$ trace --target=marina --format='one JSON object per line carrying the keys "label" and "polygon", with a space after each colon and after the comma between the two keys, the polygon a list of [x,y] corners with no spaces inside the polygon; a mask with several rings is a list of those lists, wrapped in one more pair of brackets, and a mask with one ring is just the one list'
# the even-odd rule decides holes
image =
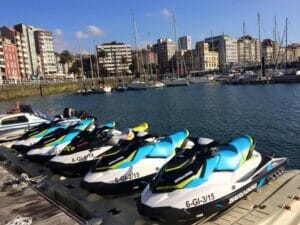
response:
{"label": "marina", "polygon": [[239,2],[231,0],[213,2],[209,1],[91,1],[87,4],[77,1],[26,1],[4,1],[1,5],[0,24],[0,225],[211,225],[300,225],[300,59],[299,0],[289,0],[289,4],[274,0],[264,1],[258,0]]}
{"label": "marina", "polygon": [[[290,85],[281,84],[266,86],[230,86],[213,83],[201,83],[188,86],[181,86],[172,88],[150,89],[145,91],[83,96],[77,95],[58,95],[23,99],[23,103],[29,102],[39,109],[49,108],[49,102],[64,102],[64,105],[53,104],[47,114],[58,115],[66,104],[75,108],[84,108],[92,115],[106,122],[104,127],[113,126],[122,131],[118,135],[130,137],[130,133],[123,133],[124,128],[137,126],[137,131],[150,128],[151,133],[162,134],[169,130],[170,134],[183,128],[189,129],[194,137],[212,137],[225,143],[228,138],[246,132],[253,135],[258,143],[256,146],[260,152],[268,151],[288,158],[287,171],[277,170],[268,177],[269,182],[252,193],[254,187],[250,186],[239,194],[233,196],[230,200],[233,204],[230,208],[219,214],[186,224],[279,224],[283,221],[287,224],[297,224],[300,213],[297,206],[299,193],[299,162],[297,154],[298,138],[292,138],[293,142],[288,141],[292,135],[296,135],[298,128],[298,84]],[[15,176],[21,177],[27,174],[33,180],[39,179],[38,183],[34,182],[29,186],[40,196],[67,215],[62,214],[62,220],[69,220],[68,214],[77,223],[91,220],[97,224],[137,224],[145,225],[160,224],[159,222],[147,219],[138,213],[136,206],[141,192],[113,197],[96,193],[82,184],[82,177],[69,177],[70,174],[62,175],[62,168],[55,174],[49,167],[33,162],[31,157],[25,157],[11,148],[16,141],[1,143],[1,162],[3,171],[10,171]],[[288,122],[279,125],[273,121],[271,125],[263,115],[271,117],[289,118]],[[222,109],[222,117],[213,115],[207,117],[205,112],[212,108],[217,113]],[[283,104],[292,105],[289,111],[282,111],[282,105],[271,102],[274,98]],[[283,136],[276,133],[277,126],[285,127],[287,133]],[[198,97],[198,106],[190,107],[194,99],[189,99],[197,94],[204,97]],[[179,100],[185,109],[175,108],[172,99]],[[267,107],[260,111],[259,105],[267,105],[272,103],[271,112],[266,111]],[[70,109],[65,109],[63,115],[79,115]],[[14,101],[3,104],[7,109],[14,105]],[[261,119],[258,126],[254,121],[258,114]],[[132,174],[130,179],[141,176],[141,170],[138,175],[136,173]],[[29,214],[23,214],[37,220],[40,217]],[[84,132],[77,129],[86,129],[85,126],[75,128],[76,132]],[[17,214],[13,214],[6,220],[13,220]],[[199,201],[191,199],[191,203],[197,205]],[[137,110],[136,105],[139,101],[143,102]],[[236,120],[230,127],[227,121]],[[48,106],[44,105],[44,98],[47,98]],[[274,97],[274,87],[279,95]],[[143,121],[149,121],[149,125],[145,123],[139,124]],[[270,132],[264,132],[267,125]],[[263,94],[264,98],[258,98],[254,95],[260,96]],[[242,119],[241,115],[245,115],[248,119]],[[117,123],[107,123],[116,119]],[[117,177],[122,181],[126,177]],[[140,114],[139,109],[146,113]],[[106,166],[98,164],[99,168]],[[160,108],[163,103],[165,108]],[[176,120],[171,118],[176,115]],[[164,121],[158,118],[166,118]],[[154,116],[159,113],[160,117]],[[231,111],[232,107],[236,111]],[[82,125],[90,122],[86,121]],[[102,139],[98,139],[100,144]],[[120,157],[116,155],[116,160]]]}

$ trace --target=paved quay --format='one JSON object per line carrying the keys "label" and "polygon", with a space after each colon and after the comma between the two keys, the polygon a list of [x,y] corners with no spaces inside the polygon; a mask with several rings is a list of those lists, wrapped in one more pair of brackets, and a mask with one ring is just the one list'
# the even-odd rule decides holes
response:
{"label": "paved quay", "polygon": [[26,188],[22,187],[13,187],[8,183],[16,178],[15,176],[8,172],[4,167],[0,166],[0,225],[5,224],[13,220],[18,216],[26,217],[30,217],[32,220],[32,224],[39,225],[55,225],[70,225],[79,224],[78,221],[71,217],[58,207],[50,202],[40,194],[30,187]]}
{"label": "paved quay", "polygon": [[[18,215],[25,216],[33,217],[33,224],[79,224],[77,218],[81,218],[86,221],[94,219],[96,225],[157,225],[159,223],[147,220],[139,215],[136,209],[136,200],[140,194],[137,194],[115,198],[104,198],[95,194],[91,194],[79,186],[81,178],[68,178],[54,174],[47,168],[43,166],[29,161],[21,156],[16,151],[0,145],[0,161],[5,162],[7,168],[20,176],[21,173],[26,173],[31,178],[44,176],[44,178],[39,184],[35,185],[36,192],[33,188],[28,188],[24,190],[5,190],[5,183],[8,178],[14,177],[2,167],[0,167],[0,187],[2,190],[0,194],[0,224],[13,219]],[[270,224],[275,225],[298,225],[300,220],[300,170],[291,170],[284,173],[276,179],[263,186],[259,191],[255,191],[240,200],[233,206],[226,211],[212,217],[205,221],[198,221],[193,223],[193,225],[266,225]],[[64,207],[63,211],[54,204],[59,204]],[[55,203],[49,203],[48,198]]]}

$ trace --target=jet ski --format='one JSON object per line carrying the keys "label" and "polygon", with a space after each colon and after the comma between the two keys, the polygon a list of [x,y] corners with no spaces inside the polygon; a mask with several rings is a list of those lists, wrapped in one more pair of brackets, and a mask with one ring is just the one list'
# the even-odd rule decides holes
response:
{"label": "jet ski", "polygon": [[44,123],[32,128],[27,132],[20,138],[18,140],[15,144],[12,145],[12,149],[13,148],[23,154],[24,154],[31,149],[31,146],[38,142],[43,138],[52,133],[60,129],[64,130],[65,129],[69,126],[71,126],[75,124],[81,120],[78,118],[74,118],[70,120],[67,120],[57,119],[49,123]]}
{"label": "jet ski", "polygon": [[228,144],[203,150],[196,145],[192,150],[182,151],[178,154],[163,167],[142,193],[137,203],[137,208],[139,213],[144,216],[160,222],[182,222],[190,220],[203,220],[212,215],[224,210],[251,192],[260,188],[275,174],[279,174],[283,172],[283,168],[287,161],[284,157],[275,158],[265,153],[254,151],[255,143],[253,138],[249,136],[243,135],[235,138],[228,142]]}
{"label": "jet ski", "polygon": [[[126,140],[130,139],[129,130],[122,132],[115,129],[115,123],[108,123],[96,129],[88,135],[78,139],[74,139],[70,144],[63,149],[61,153],[55,156],[45,164],[54,172],[68,176],[81,176],[87,173],[91,166],[95,164],[99,159],[102,154],[110,149],[115,145],[119,143],[120,140]],[[148,123],[143,123],[131,129],[134,132],[145,132],[148,128]]]}
{"label": "jet ski", "polygon": [[188,130],[182,130],[166,137],[154,136],[148,133],[133,133],[133,140],[129,142],[122,142],[105,153],[102,156],[93,168],[86,174],[81,183],[81,186],[92,192],[102,195],[119,195],[132,192],[145,187],[152,178],[165,163],[175,155],[176,149],[181,146],[189,135]]}
{"label": "jet ski", "polygon": [[76,124],[65,129],[61,128],[43,138],[35,144],[31,146],[31,150],[26,153],[26,157],[33,161],[43,163],[47,161],[54,156],[58,154],[77,136],[87,130],[90,132],[95,128],[94,123],[94,118],[87,118],[81,121]]}

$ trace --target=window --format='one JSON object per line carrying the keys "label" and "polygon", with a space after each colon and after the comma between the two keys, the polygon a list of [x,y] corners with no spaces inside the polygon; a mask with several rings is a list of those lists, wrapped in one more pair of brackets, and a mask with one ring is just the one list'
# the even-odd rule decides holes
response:
{"label": "window", "polygon": [[27,120],[26,116],[15,116],[17,117],[12,117],[5,119],[2,120],[1,125],[9,125],[19,123],[23,123],[28,122],[28,118]]}

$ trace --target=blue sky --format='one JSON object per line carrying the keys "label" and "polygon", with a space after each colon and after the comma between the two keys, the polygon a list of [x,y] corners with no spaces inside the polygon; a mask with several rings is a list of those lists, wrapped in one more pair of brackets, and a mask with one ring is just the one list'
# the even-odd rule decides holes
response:
{"label": "blue sky", "polygon": [[262,38],[271,38],[274,25],[274,15],[277,19],[279,32],[283,33],[285,16],[289,18],[289,42],[300,42],[300,0],[211,0],[207,1],[201,0],[131,0],[110,0],[106,1],[98,0],[15,0],[15,1],[1,1],[0,25],[11,26],[18,23],[23,23],[46,29],[54,32],[57,50],[68,49],[74,52],[78,50],[77,40],[79,40],[82,50],[88,52],[93,44],[93,40],[100,43],[116,40],[134,45],[134,39],[131,11],[135,14],[138,33],[138,41],[140,45],[145,45],[149,40],[153,43],[159,38],[164,37],[173,38],[172,14],[176,14],[177,35],[191,35],[193,42],[199,41],[211,34],[216,35],[224,33],[236,37],[241,36],[243,20],[246,24],[246,33],[258,37],[257,18],[257,12],[261,12],[262,26]]}

